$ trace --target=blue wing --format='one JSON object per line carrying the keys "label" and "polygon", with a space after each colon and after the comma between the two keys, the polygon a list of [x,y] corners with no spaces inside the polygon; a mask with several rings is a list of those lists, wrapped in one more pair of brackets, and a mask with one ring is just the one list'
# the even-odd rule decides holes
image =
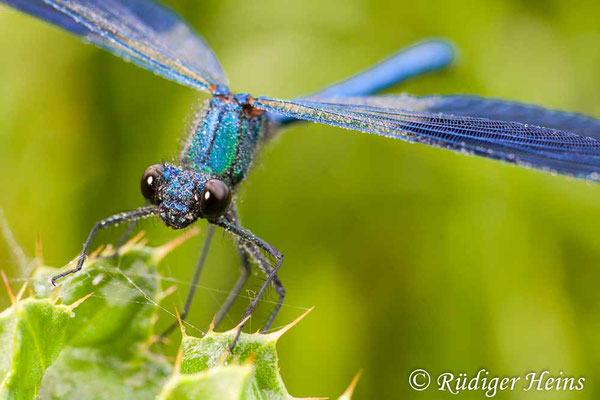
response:
{"label": "blue wing", "polygon": [[164,77],[197,89],[215,91],[218,85],[227,86],[227,80],[214,54],[203,40],[176,14],[151,0],[0,0],[2,2],[59,26],[90,42],[116,54]]}
{"label": "blue wing", "polygon": [[[254,99],[254,106],[269,112],[278,113],[286,116],[409,141],[422,143],[509,162],[525,167],[530,167],[596,181],[600,180],[600,121],[577,114],[546,110],[534,106],[463,96],[437,97],[390,96],[347,98],[316,98],[288,101],[263,97]],[[589,136],[579,135],[573,132],[585,132]]]}
{"label": "blue wing", "polygon": [[308,97],[341,97],[364,96],[375,93],[412,77],[445,67],[454,60],[455,52],[452,44],[444,40],[439,39],[419,42],[388,57],[372,67],[336,84],[330,86]]}
{"label": "blue wing", "polygon": [[[312,95],[304,97],[363,96],[375,93],[412,77],[445,67],[454,61],[455,55],[454,48],[450,42],[438,39],[421,42],[400,51],[383,60],[374,66],[343,81],[330,86]],[[275,122],[284,125],[296,119],[279,115],[271,115],[270,119]]]}
{"label": "blue wing", "polygon": [[345,98],[328,98],[316,97],[306,98],[306,100],[322,101],[328,103],[341,103],[362,106],[366,109],[373,107],[410,111],[450,114],[456,116],[474,117],[502,121],[512,121],[555,129],[569,132],[584,136],[590,136],[600,140],[600,120],[578,113],[550,110],[536,105],[476,96],[462,95],[432,96],[414,96],[406,94],[397,95]]}
{"label": "blue wing", "polygon": [[[447,113],[455,115],[484,118],[503,121],[517,121],[521,123],[547,127],[586,136],[590,136],[600,139],[600,120],[582,114],[548,109],[535,105],[496,99],[488,99],[477,96],[460,95],[438,96],[414,96],[403,94],[404,95],[371,97],[366,99],[365,105],[377,106],[387,108],[402,109],[414,111],[425,111],[435,113]],[[362,99],[353,99],[352,104],[361,104]]]}

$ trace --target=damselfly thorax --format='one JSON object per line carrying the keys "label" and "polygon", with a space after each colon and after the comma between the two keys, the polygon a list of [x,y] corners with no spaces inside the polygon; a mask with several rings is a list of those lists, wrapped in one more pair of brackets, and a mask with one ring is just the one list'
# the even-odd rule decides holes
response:
{"label": "damselfly thorax", "polygon": [[265,112],[254,108],[249,103],[250,98],[247,94],[224,97],[214,97],[204,106],[194,124],[182,152],[180,161],[183,168],[208,175],[221,180],[234,188],[246,177],[257,150],[265,136],[267,121]]}

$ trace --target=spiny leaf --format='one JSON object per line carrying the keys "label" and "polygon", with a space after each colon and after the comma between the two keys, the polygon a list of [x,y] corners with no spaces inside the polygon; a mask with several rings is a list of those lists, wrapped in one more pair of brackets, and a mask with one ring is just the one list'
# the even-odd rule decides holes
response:
{"label": "spiny leaf", "polygon": [[217,367],[222,364],[224,359],[227,364],[236,361],[244,362],[250,357],[255,358],[250,388],[258,393],[247,393],[245,398],[250,399],[266,397],[271,398],[291,399],[279,373],[277,363],[278,359],[274,337],[267,335],[242,333],[232,354],[229,354],[229,349],[235,336],[235,330],[223,333],[209,332],[202,339],[185,335],[182,340],[183,355],[181,369],[181,374],[191,374]]}
{"label": "spiny leaf", "polygon": [[0,375],[2,382],[0,389],[0,399],[30,400],[35,398],[46,369],[55,361],[64,345],[67,329],[71,320],[72,311],[70,307],[62,305],[57,305],[47,299],[41,300],[29,298],[21,301],[17,301],[9,308],[0,314]]}
{"label": "spiny leaf", "polygon": [[294,399],[289,394],[279,372],[276,343],[279,338],[312,310],[311,308],[295,321],[280,330],[270,334],[251,334],[241,333],[233,352],[229,350],[237,332],[237,327],[225,333],[217,333],[210,330],[202,339],[189,336],[184,333],[181,347],[182,351],[181,374],[191,374],[218,367],[224,363],[241,362],[252,360],[253,364],[251,383],[246,390],[244,399]]}
{"label": "spiny leaf", "polygon": [[[108,399],[149,400],[156,396],[171,373],[172,367],[165,357],[151,352],[150,347],[157,310],[156,301],[160,293],[159,277],[156,269],[159,262],[174,245],[170,244],[157,248],[150,248],[136,242],[140,237],[123,247],[114,258],[110,248],[89,258],[81,272],[62,281],[59,290],[52,296],[67,304],[74,304],[81,295],[94,293],[89,299],[77,308],[66,333],[66,346],[54,364],[47,371],[40,389],[40,399],[82,400],[95,399]],[[34,277],[34,291],[37,296],[50,296],[49,277],[57,273],[57,269],[39,266]]]}
{"label": "spiny leaf", "polygon": [[92,348],[79,348],[69,347],[65,348],[56,361],[47,371],[40,389],[40,399],[81,400],[149,400],[154,398],[168,378],[171,372],[171,366],[164,357],[154,354],[148,349],[138,345],[130,358],[126,360],[108,355],[103,351]]}
{"label": "spiny leaf", "polygon": [[[73,322],[70,326],[67,334],[69,346],[77,347],[91,347],[104,351],[112,356],[118,355],[127,359],[137,343],[147,341],[151,338],[153,323],[158,310],[153,304],[160,291],[160,283],[156,265],[160,259],[155,253],[159,250],[135,244],[123,247],[117,256],[113,256],[110,249],[86,261],[81,271],[68,277],[61,281],[58,296],[63,303],[71,304],[83,296],[94,293],[91,298],[78,308]],[[58,269],[47,267],[37,267],[34,276],[34,293],[36,297],[48,297],[50,291],[49,278],[57,273]]]}
{"label": "spiny leaf", "polygon": [[[210,371],[216,368],[225,368],[224,365],[231,365],[251,361],[252,367],[249,384],[245,388],[243,399],[248,400],[277,399],[285,400],[294,399],[288,392],[280,374],[276,344],[279,339],[310,312],[312,307],[294,321],[281,329],[269,334],[251,334],[241,333],[233,352],[229,350],[237,332],[237,328],[221,333],[214,332],[211,328],[203,338],[192,337],[183,332],[181,348],[181,364],[179,368],[181,374],[197,374],[202,371]],[[340,399],[349,400],[359,375],[357,375],[348,389]],[[195,397],[179,397],[183,400],[193,400]]]}
{"label": "spiny leaf", "polygon": [[[99,251],[86,262],[82,271],[62,281],[59,289],[51,289],[48,278],[57,273],[58,269],[38,265],[33,281],[33,293],[38,299],[31,298],[21,301],[11,293],[13,306],[0,314],[0,371],[3,382],[0,388],[0,399],[37,400],[106,400],[110,399],[151,400],[158,394],[158,400],[176,400],[217,399],[222,400],[291,399],[279,373],[276,341],[300,319],[271,334],[242,334],[233,352],[229,350],[237,330],[217,334],[211,329],[202,339],[186,336],[184,329],[180,355],[174,369],[165,357],[151,351],[153,325],[157,315],[156,303],[161,297],[157,265],[164,255],[183,240],[179,239],[159,248],[150,248],[138,242],[139,237],[120,250],[116,257],[110,257],[111,250]],[[350,399],[350,388],[342,399]]]}
{"label": "spiny leaf", "polygon": [[217,366],[205,371],[187,375],[175,374],[166,384],[162,392],[157,398],[157,400],[189,400],[193,399],[212,400],[243,400],[247,399],[246,395],[249,386],[252,373],[252,366],[248,364],[244,365]]}

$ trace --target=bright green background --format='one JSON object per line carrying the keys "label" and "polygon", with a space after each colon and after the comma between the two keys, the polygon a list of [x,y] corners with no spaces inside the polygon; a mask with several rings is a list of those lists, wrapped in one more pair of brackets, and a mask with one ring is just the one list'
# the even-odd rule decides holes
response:
{"label": "bright green background", "polygon": [[[413,368],[427,368],[434,377],[443,371],[475,373],[482,367],[497,375],[520,375],[544,369],[587,378],[583,392],[550,394],[517,392],[498,394],[497,399],[597,399],[600,395],[600,293],[600,188],[596,185],[421,146],[309,124],[291,128],[263,152],[241,192],[241,215],[246,226],[282,250],[286,256],[281,278],[289,293],[277,326],[299,315],[299,307],[317,306],[311,315],[280,343],[282,372],[292,394],[336,397],[359,368],[365,369],[355,398],[452,398],[432,388],[421,393],[410,390],[406,379]],[[235,90],[285,97],[311,92],[364,68],[399,48],[426,37],[443,36],[453,40],[460,49],[460,59],[452,69],[393,89],[417,94],[468,93],[515,99],[600,116],[600,3],[596,1],[424,1],[310,0],[306,1],[184,0],[169,3],[194,24],[215,50]],[[2,7],[0,13],[0,201],[19,241],[31,255],[36,231],[42,235],[47,263],[59,266],[74,257],[95,220],[142,204],[138,181],[146,165],[176,157],[186,119],[199,95],[87,45],[56,29]],[[237,275],[236,257],[228,237],[219,233],[201,285],[226,292]],[[188,281],[202,238],[196,238],[167,260],[168,274]],[[205,327],[225,293],[201,289],[190,322]],[[154,244],[176,235],[157,222],[143,222]],[[3,243],[0,247],[0,264],[14,278],[21,277]],[[245,300],[232,313],[228,326],[239,319]],[[461,394],[463,399],[483,399],[482,393]],[[111,232],[98,240],[115,240],[119,232]],[[176,294],[164,307],[182,304]],[[256,291],[261,281],[256,278],[248,287]],[[162,313],[161,326],[172,322]]]}

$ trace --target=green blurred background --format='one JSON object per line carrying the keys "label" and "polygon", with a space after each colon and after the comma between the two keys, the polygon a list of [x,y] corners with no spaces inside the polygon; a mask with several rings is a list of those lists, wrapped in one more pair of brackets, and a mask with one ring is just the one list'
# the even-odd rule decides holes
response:
{"label": "green blurred background", "polygon": [[[292,127],[264,150],[239,196],[243,223],[287,255],[280,275],[289,293],[276,326],[290,321],[308,306],[317,308],[280,343],[281,371],[292,395],[337,397],[358,369],[365,369],[355,398],[443,399],[453,396],[433,389],[415,393],[406,382],[411,370],[425,367],[434,377],[443,371],[474,373],[484,367],[495,375],[519,375],[542,370],[587,378],[583,392],[504,392],[497,399],[597,399],[600,395],[600,291],[600,186],[422,146],[310,124]],[[390,91],[423,94],[469,93],[513,99],[600,116],[600,1],[446,1],[306,0],[302,1],[182,0],[167,2],[189,20],[214,48],[235,90],[286,98],[308,93],[365,68],[399,48],[428,37],[447,37],[458,45],[461,57],[452,69],[414,80]],[[19,242],[31,256],[36,232],[40,232],[47,264],[61,266],[74,257],[95,220],[142,204],[138,180],[147,165],[176,157],[193,104],[206,96],[153,75],[36,20],[0,6],[0,202]],[[235,280],[239,269],[233,245],[226,235],[217,234],[190,321],[204,328]],[[199,236],[169,257],[165,264],[166,275],[188,281],[202,240]],[[152,244],[177,235],[156,221],[145,221]],[[15,279],[22,277],[4,243],[0,244],[0,265]],[[239,302],[222,328],[234,326],[247,302]],[[165,302],[165,307],[180,306],[186,287],[180,284],[180,291]],[[103,233],[97,243],[117,240],[120,230]],[[263,305],[254,322],[255,330],[270,308]],[[459,395],[466,399],[484,398],[479,392]],[[257,290],[262,280],[254,278],[248,289]],[[163,313],[160,326],[172,321]]]}

